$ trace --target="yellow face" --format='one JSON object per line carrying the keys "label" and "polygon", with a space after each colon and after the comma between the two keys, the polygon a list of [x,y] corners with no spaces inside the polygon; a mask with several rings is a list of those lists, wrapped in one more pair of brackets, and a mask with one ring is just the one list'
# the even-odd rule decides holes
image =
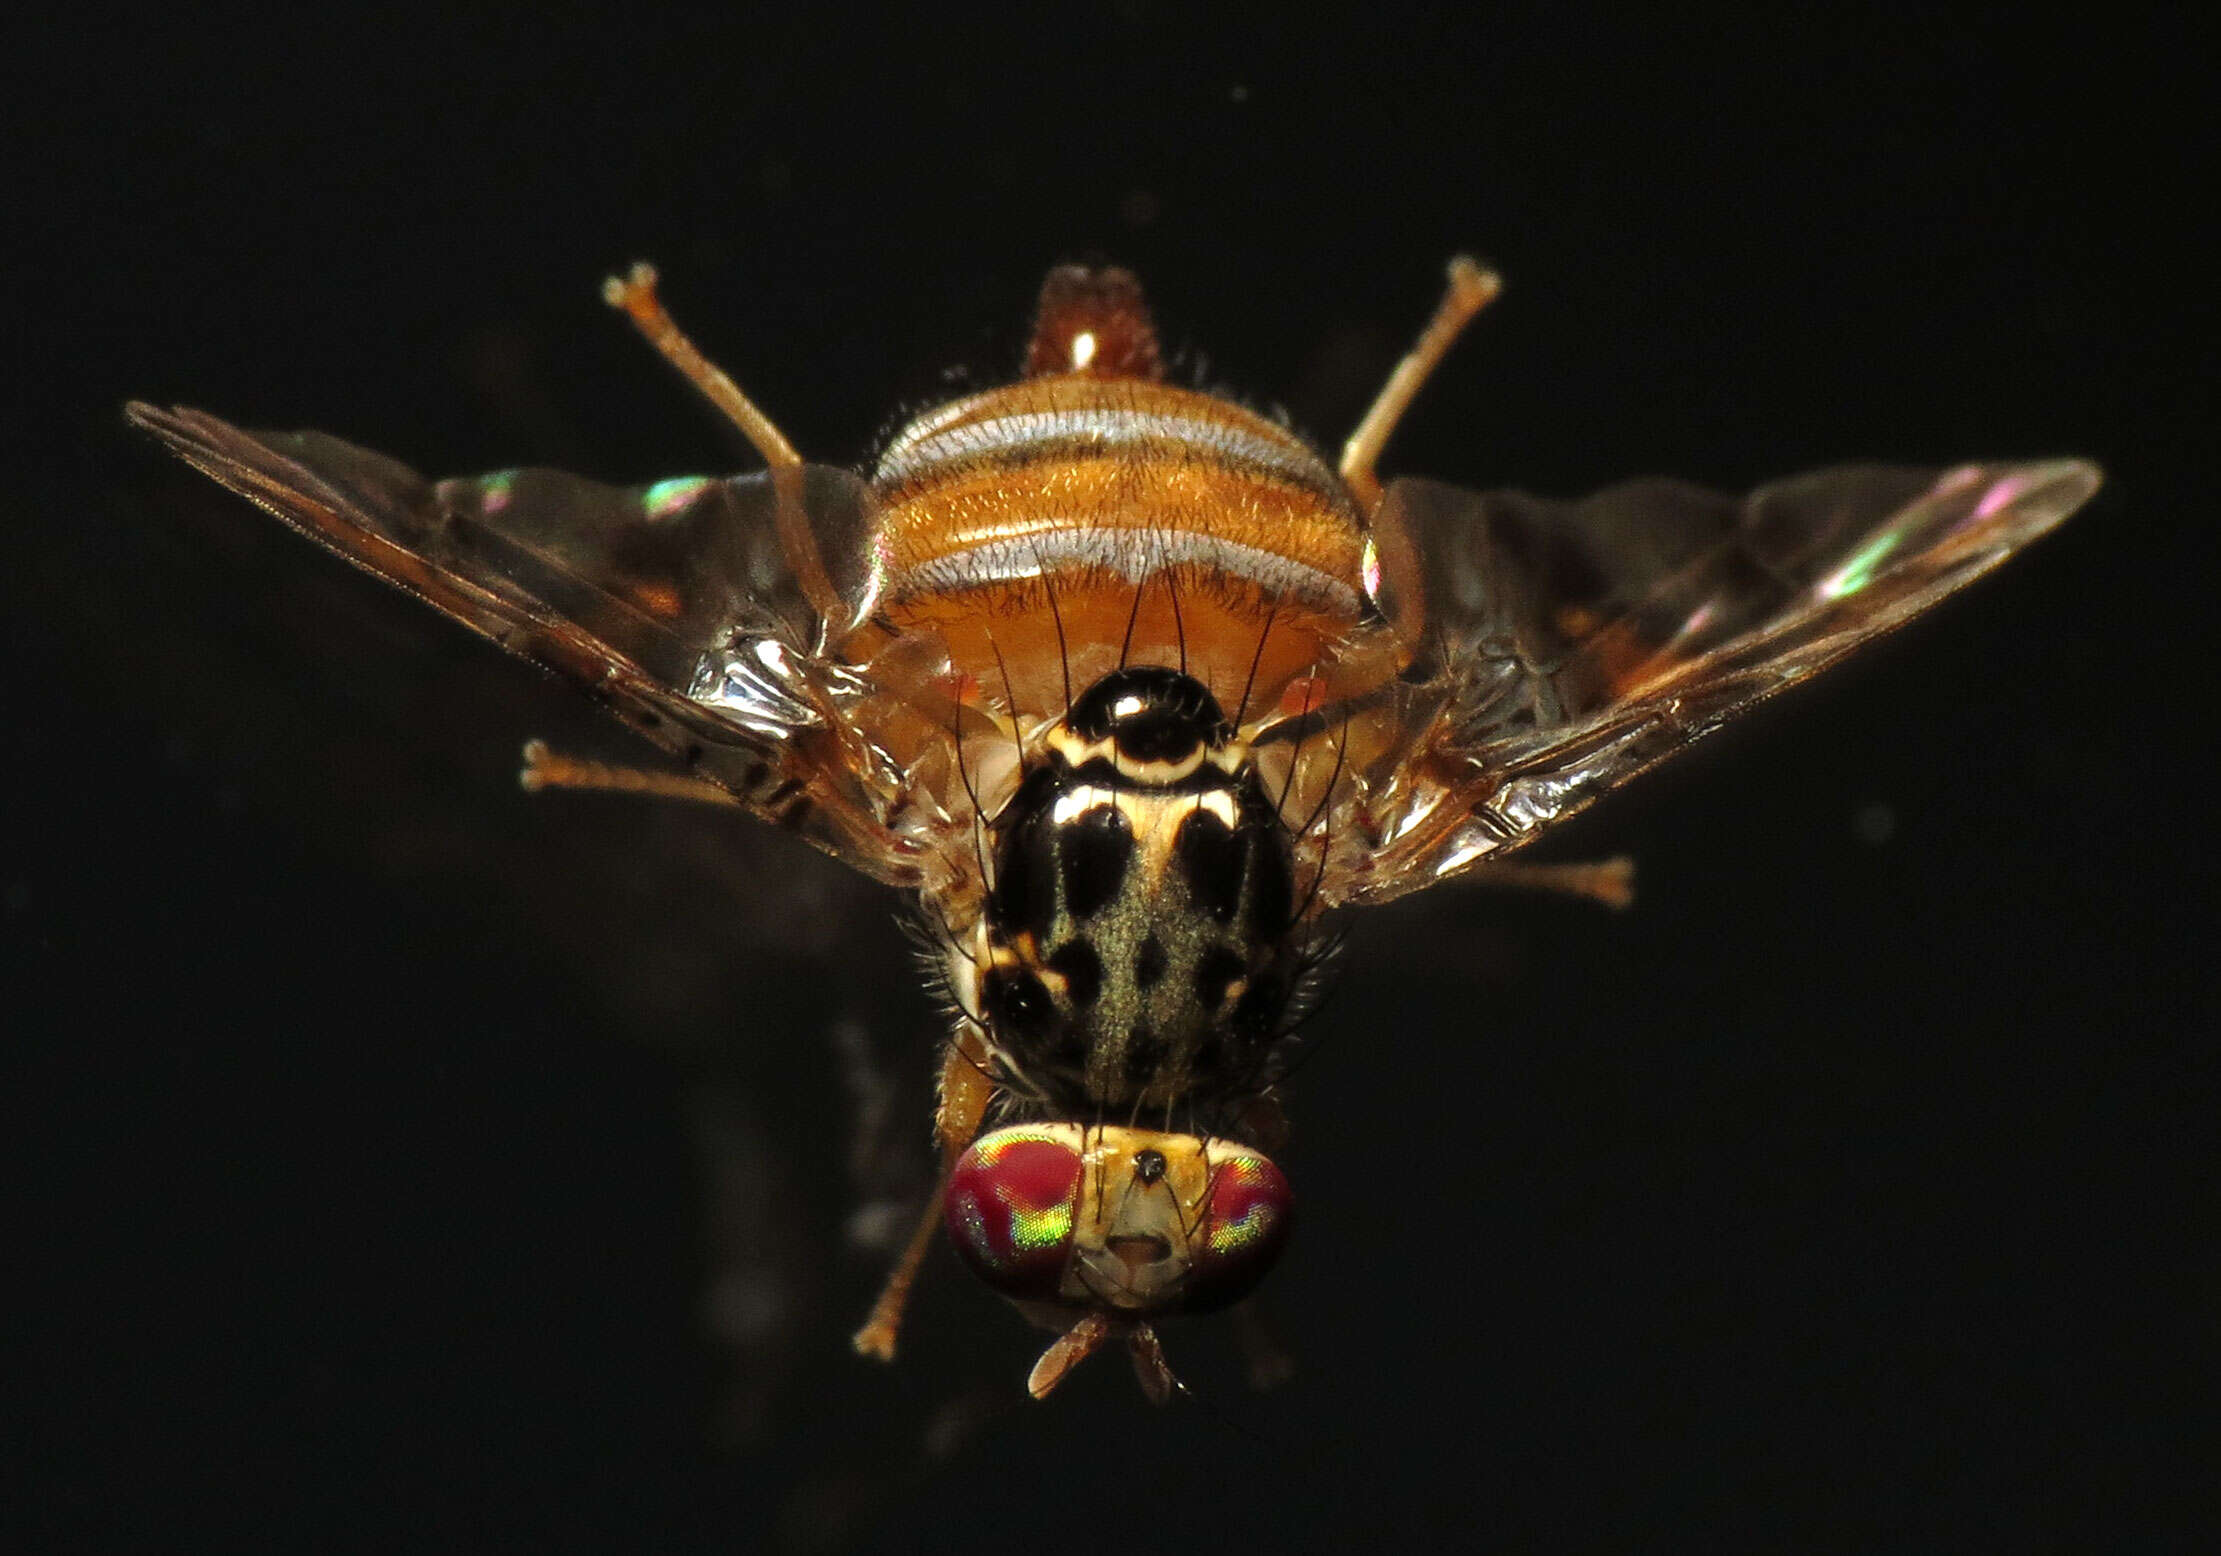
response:
{"label": "yellow face", "polygon": [[1277,1257],[1292,1222],[1292,1195],[1284,1176],[1264,1154],[1231,1141],[1117,1126],[1055,1122],[1011,1126],[983,1136],[960,1159],[943,1194],[944,1219],[956,1248],[983,1280],[1016,1301],[1051,1303],[1134,1318],[1220,1308],[1244,1296]]}

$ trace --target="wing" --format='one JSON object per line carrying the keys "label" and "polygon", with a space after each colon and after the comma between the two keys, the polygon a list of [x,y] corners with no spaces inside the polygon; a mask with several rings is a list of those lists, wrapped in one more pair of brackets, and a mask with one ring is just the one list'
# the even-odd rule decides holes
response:
{"label": "wing", "polygon": [[[688,478],[623,489],[550,470],[527,469],[432,483],[396,461],[318,432],[248,433],[202,412],[132,403],[125,414],[186,461],[346,559],[416,595],[497,644],[573,680],[653,741],[747,805],[883,880],[914,881],[917,845],[886,826],[887,798],[901,781],[854,732],[849,710],[879,693],[863,672],[818,653],[825,626],[792,574],[780,544],[779,494],[769,474],[724,479]],[[870,585],[871,495],[862,480],[842,470],[806,466],[799,495],[832,583],[848,599],[862,599]]]}
{"label": "wing", "polygon": [[1945,472],[1853,465],[1797,476],[1736,499],[1672,480],[1636,481],[1569,503],[1514,492],[1476,493],[1421,479],[1394,483],[1377,522],[1385,605],[1408,639],[1422,644],[1406,744],[1388,782],[1375,784],[1371,836],[1393,839],[1341,874],[1337,902],[1389,900],[1519,844],[1768,695],[1798,682],[1966,584],[2065,519],[2097,489],[2099,471],[2083,461],[1966,465]]}

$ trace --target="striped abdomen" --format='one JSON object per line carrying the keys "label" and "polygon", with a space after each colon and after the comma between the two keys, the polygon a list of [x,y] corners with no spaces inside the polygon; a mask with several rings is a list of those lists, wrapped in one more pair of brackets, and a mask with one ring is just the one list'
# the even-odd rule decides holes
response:
{"label": "striped abdomen", "polygon": [[872,479],[880,504],[881,615],[900,630],[938,630],[959,666],[997,694],[1007,673],[1020,712],[1043,717],[1063,711],[1066,684],[1083,689],[1123,663],[1183,665],[1229,707],[1239,706],[1256,660],[1247,709],[1258,713],[1357,624],[1363,612],[1364,525],[1336,477],[1293,433],[1230,402],[1149,379],[1073,371],[1032,378],[940,407],[908,425],[887,448]]}

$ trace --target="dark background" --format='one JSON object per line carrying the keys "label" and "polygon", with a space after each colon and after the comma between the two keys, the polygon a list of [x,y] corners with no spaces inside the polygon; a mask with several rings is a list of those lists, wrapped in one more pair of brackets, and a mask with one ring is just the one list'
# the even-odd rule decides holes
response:
{"label": "dark background", "polygon": [[[13,1549],[718,1550],[843,1547],[1340,1549],[1371,1540],[1708,1551],[2203,1549],[2216,1535],[2210,767],[2214,266],[2183,225],[2219,183],[2199,51],[2129,7],[2056,24],[1953,6],[1890,18],[1570,7],[1215,13],[1137,1],[1000,25],[724,6],[689,20],[416,7],[270,23],[213,7],[98,13],[9,45],[8,266],[5,915],[8,1280],[0,1532]],[[931,1267],[903,1363],[882,1371],[844,1349],[880,1272],[847,1228],[923,1164],[923,1104],[859,1134],[858,1103],[922,1085],[934,1027],[880,893],[739,817],[516,792],[522,739],[621,757],[632,749],[565,690],[329,559],[124,435],[127,394],[202,405],[250,425],[321,425],[440,474],[537,461],[633,481],[745,460],[595,295],[605,272],[652,255],[675,312],[815,458],[860,461],[900,411],[1009,370],[1044,266],[1100,253],[1138,267],[1188,359],[1335,444],[1434,299],[1443,258],[1464,247],[1498,261],[1510,284],[1396,441],[1390,468],[1565,494],[1651,471],[1735,486],[1837,459],[2090,454],[2112,477],[2091,511],[1964,598],[1572,825],[1549,855],[1638,854],[1645,896],[1628,916],[1452,889],[1363,916],[1296,1107],[1303,1230],[1270,1290],[1298,1377],[1255,1397],[1211,1324],[1169,1336],[1200,1400],[1151,1411],[1117,1365],[1093,1364],[1045,1406],[1016,1397],[1039,1339],[943,1259]]]}

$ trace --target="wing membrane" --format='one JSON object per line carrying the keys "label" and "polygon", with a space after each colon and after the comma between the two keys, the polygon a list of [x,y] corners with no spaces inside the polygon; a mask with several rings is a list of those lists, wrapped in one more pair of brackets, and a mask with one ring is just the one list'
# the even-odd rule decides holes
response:
{"label": "wing membrane", "polygon": [[1395,798],[1401,813],[1375,821],[1394,840],[1339,892],[1339,901],[1386,901],[1522,842],[1603,792],[1705,734],[1745,706],[1799,681],[1962,586],[2070,515],[2098,486],[2093,465],[2064,461],[1969,465],[1942,472],[1875,466],[1846,466],[1791,478],[1736,499],[1676,481],[1634,481],[1577,502],[1553,502],[1514,492],[1480,493],[1413,479],[1391,486],[1379,520],[1386,592],[1399,625],[1419,639],[1437,706],[1408,759],[1425,776]]}
{"label": "wing membrane", "polygon": [[[692,478],[621,489],[551,470],[529,469],[434,483],[387,457],[317,432],[247,433],[203,412],[132,404],[126,414],[182,458],[348,560],[413,593],[482,635],[581,684],[653,740],[763,813],[794,825],[873,875],[899,877],[902,846],[874,826],[874,807],[840,746],[838,706],[868,691],[856,670],[815,654],[824,625],[790,572],[779,541],[778,493],[769,474],[722,479]],[[832,468],[806,467],[799,494],[835,585],[857,598],[869,583],[870,493],[858,477]],[[807,787],[819,813],[797,818],[794,799]]]}

